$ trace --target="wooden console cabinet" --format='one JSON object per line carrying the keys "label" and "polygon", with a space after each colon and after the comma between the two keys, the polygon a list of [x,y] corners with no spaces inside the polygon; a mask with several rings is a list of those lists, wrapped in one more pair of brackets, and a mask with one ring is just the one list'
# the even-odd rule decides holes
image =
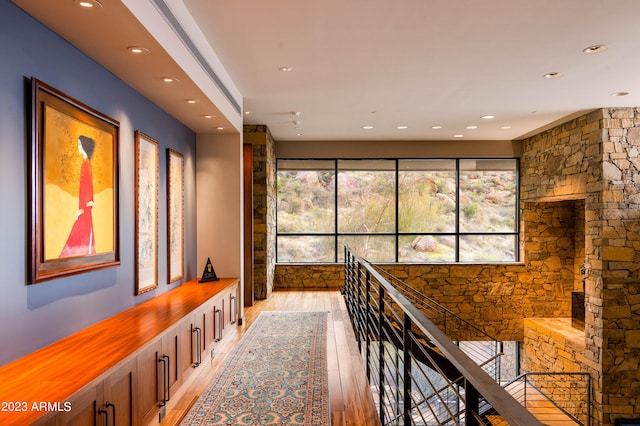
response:
{"label": "wooden console cabinet", "polygon": [[95,425],[99,426],[126,425],[147,425],[158,420],[182,385],[186,383],[201,363],[236,323],[240,315],[238,302],[239,278],[223,278],[218,281],[200,284],[193,280],[179,287],[94,325],[0,368],[0,401],[6,402],[5,411],[0,411],[0,425]]}
{"label": "wooden console cabinet", "polygon": [[103,380],[86,388],[75,394],[68,401],[70,410],[43,417],[40,422],[47,420],[47,424],[70,425],[102,425],[109,426],[118,424],[123,425],[131,425],[136,424],[136,383],[136,372],[135,359],[130,359],[121,366],[116,368]]}

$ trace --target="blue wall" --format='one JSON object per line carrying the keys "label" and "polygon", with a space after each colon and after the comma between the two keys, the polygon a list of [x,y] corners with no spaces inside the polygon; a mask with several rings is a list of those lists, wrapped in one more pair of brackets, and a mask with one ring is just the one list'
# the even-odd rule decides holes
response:
{"label": "blue wall", "polygon": [[[0,366],[83,328],[175,287],[166,285],[166,148],[172,148],[184,154],[186,170],[185,185],[185,280],[197,277],[196,264],[195,148],[195,134],[98,64],[8,1],[2,0],[0,4],[0,195],[2,202],[0,206]],[[27,285],[29,188],[27,178],[30,167],[28,155],[29,134],[26,114],[31,99],[25,95],[25,81],[33,76],[120,122],[120,248],[121,266],[55,280],[35,285]],[[134,130],[139,130],[158,140],[160,144],[159,267],[159,289],[134,297]]]}

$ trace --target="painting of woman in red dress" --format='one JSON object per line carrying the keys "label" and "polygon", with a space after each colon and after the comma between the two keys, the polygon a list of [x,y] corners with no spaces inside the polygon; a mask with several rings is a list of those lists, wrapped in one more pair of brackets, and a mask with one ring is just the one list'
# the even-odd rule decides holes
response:
{"label": "painting of woman in red dress", "polygon": [[83,160],[80,171],[78,207],[76,214],[75,220],[65,245],[59,257],[62,258],[80,256],[95,254],[95,245],[92,212],[94,204],[93,181],[91,163],[91,159],[95,149],[95,140],[91,138],[81,135],[78,140],[78,151],[83,156]]}

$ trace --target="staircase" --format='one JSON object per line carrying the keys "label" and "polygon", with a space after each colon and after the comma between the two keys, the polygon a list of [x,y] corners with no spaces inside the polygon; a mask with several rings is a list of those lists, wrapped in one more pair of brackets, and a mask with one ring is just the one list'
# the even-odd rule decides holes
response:
{"label": "staircase", "polygon": [[345,253],[345,284],[343,292],[361,352],[365,360],[369,382],[378,404],[382,425],[543,425],[589,425],[590,402],[574,404],[589,394],[588,375],[576,374],[578,382],[568,380],[552,373],[558,383],[574,383],[564,390],[554,393],[548,380],[538,373],[520,376],[503,387],[498,386],[503,345],[440,305],[379,268],[355,256],[347,249]]}
{"label": "staircase", "polygon": [[[517,385],[508,389],[509,393],[513,395],[524,406],[543,424],[549,426],[571,426],[588,424],[580,421],[559,408],[555,403],[533,386],[519,381]],[[510,425],[498,414],[487,413],[483,415],[486,420],[483,424],[494,426],[506,426]],[[527,394],[526,400],[521,396]]]}

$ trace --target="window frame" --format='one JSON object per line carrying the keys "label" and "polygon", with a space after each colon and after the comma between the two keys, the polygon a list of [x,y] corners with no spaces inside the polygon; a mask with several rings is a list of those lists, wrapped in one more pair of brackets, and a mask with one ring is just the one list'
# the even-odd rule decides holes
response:
{"label": "window frame", "polygon": [[[482,264],[503,263],[514,264],[520,262],[520,222],[519,215],[520,185],[520,159],[516,157],[490,157],[486,158],[468,157],[444,158],[401,158],[276,158],[276,245],[275,249],[276,263],[289,264],[303,264],[326,263],[321,262],[283,261],[278,260],[278,237],[301,237],[305,236],[322,237],[332,237],[334,246],[333,261],[328,263],[342,263],[343,250],[338,243],[340,237],[378,236],[394,237],[395,251],[394,260],[379,263],[395,263],[429,265],[434,264]],[[424,161],[435,160],[455,162],[455,229],[451,232],[430,232],[426,233],[406,232],[399,232],[399,185],[400,161],[420,160]],[[394,196],[395,232],[373,232],[369,233],[339,232],[338,177],[340,170],[339,165],[340,161],[349,161],[353,162],[362,161],[389,161],[394,162],[395,183]],[[281,161],[303,162],[308,161],[314,161],[333,162],[334,186],[333,232],[310,232],[280,233],[278,227],[278,179],[279,165]],[[515,185],[514,216],[515,220],[513,232],[460,232],[460,186],[461,162],[469,160],[488,161],[501,161],[510,160],[514,161]],[[450,236],[455,237],[455,260],[450,261],[418,262],[414,261],[400,262],[399,238],[405,236],[419,236],[417,235]],[[514,260],[483,261],[466,261],[460,260],[460,236],[514,236]],[[303,170],[315,170],[310,167]]]}

